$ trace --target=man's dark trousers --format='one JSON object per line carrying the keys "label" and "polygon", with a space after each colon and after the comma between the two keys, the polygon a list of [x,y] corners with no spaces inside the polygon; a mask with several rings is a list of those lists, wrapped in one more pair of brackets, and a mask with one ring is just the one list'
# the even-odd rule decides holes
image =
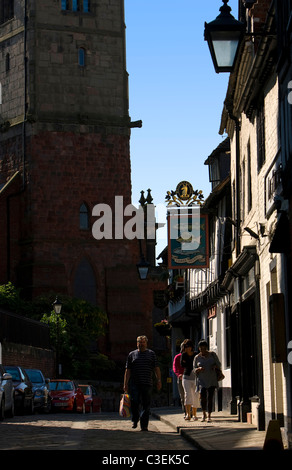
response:
{"label": "man's dark trousers", "polygon": [[[140,418],[140,423],[141,429],[147,429],[149,420],[152,394],[152,386],[142,384],[138,384],[132,383],[131,386],[131,397],[132,419],[133,423],[137,424]],[[141,415],[139,410],[140,406],[140,401],[142,405]]]}

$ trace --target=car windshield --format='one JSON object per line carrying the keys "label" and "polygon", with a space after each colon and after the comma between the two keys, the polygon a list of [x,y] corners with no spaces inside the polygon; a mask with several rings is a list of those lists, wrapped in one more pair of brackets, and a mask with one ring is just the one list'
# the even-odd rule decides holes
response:
{"label": "car windshield", "polygon": [[90,395],[90,387],[85,385],[79,385],[79,387],[85,396],[86,395]]}
{"label": "car windshield", "polygon": [[59,390],[60,391],[68,391],[73,390],[73,383],[71,382],[53,381],[51,381],[50,384],[50,390],[53,391]]}
{"label": "car windshield", "polygon": [[40,371],[36,370],[26,370],[26,372],[28,376],[32,383],[39,383],[43,382],[43,379],[41,374]]}
{"label": "car windshield", "polygon": [[12,380],[17,381],[19,380],[20,382],[21,378],[20,373],[18,369],[16,368],[12,368],[6,367],[6,372],[10,374],[12,376]]}

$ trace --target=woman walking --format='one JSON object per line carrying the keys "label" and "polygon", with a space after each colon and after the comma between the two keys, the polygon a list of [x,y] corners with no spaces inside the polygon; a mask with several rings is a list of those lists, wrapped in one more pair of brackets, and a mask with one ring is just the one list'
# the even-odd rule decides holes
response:
{"label": "woman walking", "polygon": [[182,383],[184,390],[184,402],[186,415],[184,419],[190,420],[192,416],[194,420],[197,420],[197,409],[199,405],[199,394],[196,390],[196,376],[193,369],[193,364],[195,355],[193,342],[189,338],[183,341],[184,351],[181,357],[181,364],[184,369]]}
{"label": "woman walking", "polygon": [[[207,417],[207,422],[211,422],[211,415],[213,407],[213,399],[215,390],[218,386],[217,376],[216,372],[216,368],[221,369],[221,364],[219,360],[217,355],[213,352],[208,351],[208,346],[206,340],[201,340],[198,345],[200,353],[195,356],[194,363],[194,369],[197,376],[197,380],[198,388],[200,392],[201,396],[201,404],[203,412],[203,416],[202,421],[205,421]],[[208,413],[208,418],[207,415],[207,411]]]}

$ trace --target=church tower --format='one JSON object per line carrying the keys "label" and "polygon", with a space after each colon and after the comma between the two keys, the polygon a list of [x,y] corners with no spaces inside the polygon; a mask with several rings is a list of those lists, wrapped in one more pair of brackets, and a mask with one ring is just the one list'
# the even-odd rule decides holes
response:
{"label": "church tower", "polygon": [[123,196],[124,207],[131,203],[130,128],[140,124],[131,122],[128,103],[128,76],[126,68],[124,0],[0,0],[0,43],[1,47],[0,80],[0,212],[1,223],[0,246],[0,283],[11,281],[21,288],[28,298],[51,292],[62,293],[83,298],[106,309],[109,316],[110,342],[115,345],[111,355],[118,357],[121,328],[125,321],[132,325],[128,330],[132,347],[134,334],[147,333],[149,318],[142,311],[140,289],[135,266],[139,259],[139,245],[137,240],[118,239],[97,241],[92,234],[93,217],[92,212],[95,205],[102,203],[111,206],[114,214],[115,196]]}

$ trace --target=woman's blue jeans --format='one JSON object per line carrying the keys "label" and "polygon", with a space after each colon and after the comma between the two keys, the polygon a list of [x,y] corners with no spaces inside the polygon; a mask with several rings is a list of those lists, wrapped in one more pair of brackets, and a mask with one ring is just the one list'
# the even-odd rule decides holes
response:
{"label": "woman's blue jeans", "polygon": [[[150,410],[152,395],[152,386],[142,385],[131,383],[131,399],[132,421],[137,424],[140,418],[140,424],[141,428],[148,428],[149,417],[150,415]],[[142,405],[141,415],[140,413],[140,402]]]}

